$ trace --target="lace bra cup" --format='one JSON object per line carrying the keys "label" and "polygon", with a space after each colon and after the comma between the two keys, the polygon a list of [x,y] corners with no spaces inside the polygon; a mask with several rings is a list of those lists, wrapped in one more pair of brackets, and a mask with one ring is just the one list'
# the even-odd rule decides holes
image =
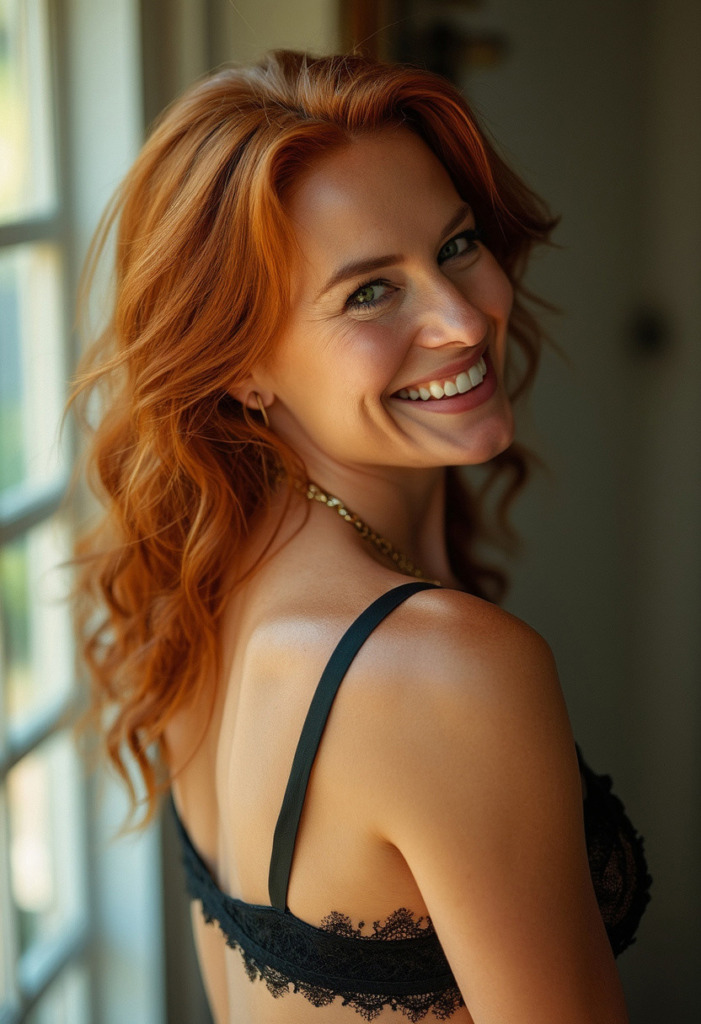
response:
{"label": "lace bra cup", "polygon": [[650,897],[649,891],[652,881],[644,854],[644,843],[626,814],[622,802],[612,791],[612,778],[607,775],[596,775],[587,764],[577,746],[580,773],[585,785],[585,796],[583,805],[585,834],[590,871],[597,900],[614,955],[618,956],[635,941],[635,934]]}
{"label": "lace bra cup", "polygon": [[[464,1002],[430,918],[418,917],[405,907],[395,911],[383,922],[374,922],[372,935],[363,935],[364,921],[355,926],[348,916],[333,910],[318,928],[290,913],[286,901],[294,845],[311,768],[335,694],[355,654],[379,622],[410,595],[434,585],[418,582],[401,585],[379,598],[356,619],[337,646],[318,684],[299,740],[273,840],[269,880],[271,906],[250,904],[224,894],[213,878],[172,805],[181,842],[189,896],[201,903],[206,922],[217,922],[229,946],[240,951],[249,979],[262,979],[274,997],[290,991],[301,993],[316,1007],[326,1006],[338,997],[366,1020],[373,1021],[386,1006],[399,1011],[413,1023],[424,1019],[430,1011],[436,1020],[448,1020]],[[576,749],[585,786],[584,821],[593,885],[615,956],[630,945],[649,897],[649,882],[642,841],[629,821],[618,798],[611,793],[611,779],[594,774]]]}

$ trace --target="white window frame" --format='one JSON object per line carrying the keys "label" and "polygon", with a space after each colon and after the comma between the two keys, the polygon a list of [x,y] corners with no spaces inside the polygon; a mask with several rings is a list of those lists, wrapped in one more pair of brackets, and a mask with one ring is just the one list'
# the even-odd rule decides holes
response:
{"label": "white window frame", "polygon": [[[49,939],[35,942],[21,955],[17,955],[17,913],[12,897],[10,878],[10,844],[6,784],[9,773],[48,739],[62,731],[75,716],[76,695],[73,687],[31,714],[19,725],[6,724],[0,732],[0,900],[5,908],[1,925],[4,950],[2,972],[5,991],[0,996],[0,1021],[4,1024],[21,1024],[42,1001],[56,981],[73,967],[85,967],[92,932],[89,889],[86,885],[79,915]],[[65,117],[65,92],[61,70],[57,4],[52,0],[45,0],[49,58],[48,78],[52,86],[53,108],[51,112],[53,143],[51,155],[55,180],[55,204],[47,213],[19,217],[0,225],[0,252],[19,245],[47,243],[60,254],[60,263],[63,321],[60,327],[61,358],[64,366],[70,365],[70,351],[67,212],[65,206],[65,160],[61,130]],[[32,529],[50,521],[62,503],[68,482],[66,471],[46,483],[22,482],[0,494],[0,547],[27,536]],[[83,855],[87,848],[87,834],[74,837]],[[76,798],[85,800],[80,792]]]}
{"label": "white window frame", "polygon": [[[0,714],[0,917],[0,1024],[20,1024],[51,995],[52,986],[76,966],[89,974],[89,1024],[118,1024],[127,1019],[159,1024],[164,1020],[160,853],[156,828],[131,839],[114,841],[126,807],[118,784],[94,775],[80,781],[80,797],[86,829],[74,838],[77,853],[86,865],[84,913],[77,924],[58,933],[52,941],[31,946],[18,961],[9,865],[8,810],[5,799],[7,774],[75,716],[77,688],[46,705],[18,728],[6,731]],[[48,243],[60,252],[63,302],[62,344],[64,364],[70,373],[77,360],[79,343],[72,330],[79,271],[100,213],[140,147],[143,130],[139,0],[47,0],[52,70],[57,207],[45,215],[21,217],[0,226],[0,251],[25,243]],[[45,484],[21,484],[0,494],[0,545],[19,540],[32,529],[50,521],[62,504],[68,475]],[[69,433],[71,455],[76,451]]]}

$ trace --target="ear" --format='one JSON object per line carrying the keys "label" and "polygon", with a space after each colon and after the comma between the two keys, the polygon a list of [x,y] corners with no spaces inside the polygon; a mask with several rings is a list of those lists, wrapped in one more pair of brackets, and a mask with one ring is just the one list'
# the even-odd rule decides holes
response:
{"label": "ear", "polygon": [[259,411],[259,404],[257,396],[259,396],[262,403],[266,408],[273,403],[275,396],[269,388],[266,388],[256,382],[253,377],[249,377],[243,382],[230,390],[231,396],[251,410]]}

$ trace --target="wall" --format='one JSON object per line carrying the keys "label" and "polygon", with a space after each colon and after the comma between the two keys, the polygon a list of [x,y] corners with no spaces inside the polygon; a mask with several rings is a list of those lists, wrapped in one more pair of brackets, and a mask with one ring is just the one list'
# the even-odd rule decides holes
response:
{"label": "wall", "polygon": [[[694,0],[569,0],[565,14],[557,0],[487,0],[462,16],[466,27],[503,32],[510,46],[503,65],[467,74],[464,86],[517,167],[563,218],[554,238],[561,247],[538,258],[529,279],[533,287],[563,308],[547,322],[567,361],[547,351],[528,414],[521,416],[525,436],[549,465],[552,475],[536,477],[516,515],[526,541],[508,607],[540,629],[555,651],[576,734],[594,768],[611,773],[635,823],[643,833],[654,880],[653,899],[635,946],[619,961],[634,1021],[643,1024],[665,1019],[684,1024],[701,1019],[701,995],[695,975],[701,950],[699,878],[701,777],[699,769],[701,572],[699,526],[701,507],[701,414],[699,410],[701,294],[701,138],[698,131],[701,109],[701,10]],[[633,329],[648,309],[660,322],[660,337]]]}
{"label": "wall", "polygon": [[336,4],[327,0],[290,0],[284,3],[273,0],[238,0],[235,5],[218,5],[218,38],[221,42],[214,52],[215,64],[226,60],[247,61],[254,59],[267,49],[280,48],[302,49],[324,53],[337,49],[337,21]]}
{"label": "wall", "polygon": [[669,348],[643,368],[636,380],[638,442],[634,493],[638,515],[634,525],[638,557],[634,566],[635,622],[631,682],[632,725],[641,745],[637,759],[645,808],[650,808],[650,848],[659,899],[653,906],[649,931],[645,934],[645,953],[632,965],[642,1021],[668,1020],[692,1023],[701,1019],[701,990],[698,967],[701,957],[701,759],[698,743],[701,731],[701,429],[701,181],[701,7],[694,0],[654,1],[648,21],[648,84],[643,152],[645,189],[641,211],[642,288],[647,299],[664,312],[669,326]]}

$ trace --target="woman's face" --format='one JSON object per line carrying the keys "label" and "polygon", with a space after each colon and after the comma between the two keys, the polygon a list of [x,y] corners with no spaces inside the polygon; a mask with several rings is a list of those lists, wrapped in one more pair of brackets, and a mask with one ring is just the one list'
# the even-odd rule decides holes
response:
{"label": "woman's face", "polygon": [[267,404],[273,430],[290,443],[320,480],[331,462],[347,468],[433,467],[485,462],[512,441],[513,423],[503,380],[507,323],[513,299],[511,283],[491,254],[473,235],[476,226],[471,208],[459,197],[443,165],[420,138],[403,127],[359,138],[315,162],[297,184],[288,204],[302,258],[291,271],[291,312],[271,362],[255,375],[254,386]]}

